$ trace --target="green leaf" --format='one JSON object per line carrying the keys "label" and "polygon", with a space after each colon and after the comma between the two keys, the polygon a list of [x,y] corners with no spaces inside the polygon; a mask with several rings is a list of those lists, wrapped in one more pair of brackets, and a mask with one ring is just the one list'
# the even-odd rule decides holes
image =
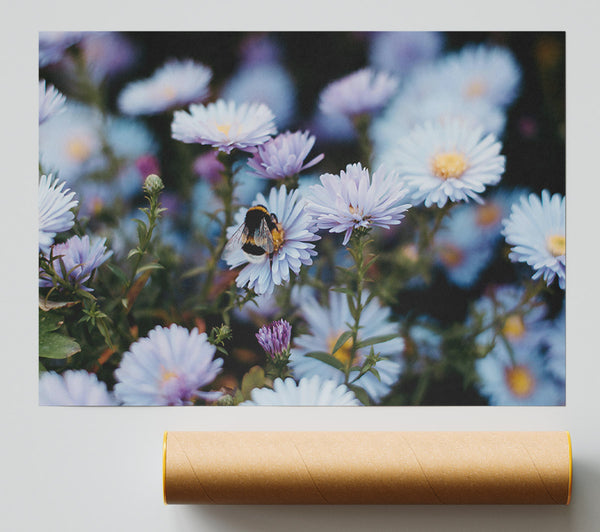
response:
{"label": "green leaf", "polygon": [[348,339],[352,337],[352,332],[350,331],[346,331],[340,335],[333,347],[331,353],[332,356],[343,346]]}
{"label": "green leaf", "polygon": [[164,266],[156,262],[152,262],[141,267],[137,270],[136,275],[137,275],[146,271],[158,270],[159,269],[164,269]]}
{"label": "green leaf", "polygon": [[42,358],[63,359],[73,355],[81,351],[79,344],[74,339],[59,333],[46,333],[44,334],[40,334],[39,341],[39,356]]}
{"label": "green leaf", "polygon": [[255,388],[260,388],[264,386],[266,380],[263,368],[259,366],[254,366],[243,377],[240,389],[243,397],[247,400],[251,398],[251,391]]}
{"label": "green leaf", "polygon": [[375,366],[371,366],[368,371],[371,372],[381,383],[381,378],[379,373]]}
{"label": "green leaf", "polygon": [[305,356],[313,358],[325,363],[343,372],[344,368],[343,363],[329,353],[316,351],[305,354]]}
{"label": "green leaf", "polygon": [[391,334],[387,335],[384,335],[372,337],[356,343],[356,347],[357,349],[377,344],[382,343],[398,338],[400,336],[397,334]]}
{"label": "green leaf", "polygon": [[62,325],[62,316],[49,312],[45,313],[39,313],[39,335],[41,336],[56,330]]}
{"label": "green leaf", "polygon": [[142,253],[140,249],[139,248],[135,248],[130,250],[127,256],[127,259],[130,259],[135,256]]}
{"label": "green leaf", "polygon": [[362,403],[367,406],[371,404],[371,402],[368,395],[364,389],[358,386],[352,385],[347,386],[353,391],[358,400]]}
{"label": "green leaf", "polygon": [[122,284],[126,284],[128,281],[127,277],[125,274],[122,269],[115,265],[107,262],[107,266],[110,271],[117,277]]}

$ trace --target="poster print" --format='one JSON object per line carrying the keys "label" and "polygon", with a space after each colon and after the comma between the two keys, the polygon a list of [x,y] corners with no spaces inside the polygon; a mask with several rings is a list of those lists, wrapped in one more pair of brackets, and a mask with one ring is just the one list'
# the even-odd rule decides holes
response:
{"label": "poster print", "polygon": [[565,400],[565,72],[564,33],[325,32],[321,33],[139,33],[41,32],[39,38],[39,402],[46,405],[563,405]]}

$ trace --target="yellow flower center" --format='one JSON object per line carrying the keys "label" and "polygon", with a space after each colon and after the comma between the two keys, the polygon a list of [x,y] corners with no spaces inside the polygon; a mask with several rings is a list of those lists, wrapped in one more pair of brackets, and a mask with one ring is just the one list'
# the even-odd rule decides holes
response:
{"label": "yellow flower center", "polygon": [[525,334],[526,330],[525,325],[521,316],[517,314],[514,314],[507,317],[504,324],[502,331],[507,338],[511,340],[516,340],[520,338]]}
{"label": "yellow flower center", "polygon": [[161,383],[163,386],[167,384],[170,380],[175,379],[179,376],[175,372],[171,371],[163,371],[161,379]]}
{"label": "yellow flower center", "polygon": [[283,244],[285,240],[285,232],[281,224],[277,222],[276,228],[271,231],[271,233],[273,240],[274,252],[276,252],[280,249]]}
{"label": "yellow flower center", "polygon": [[515,395],[521,398],[527,397],[534,391],[535,385],[535,380],[529,369],[527,367],[520,365],[505,369],[505,379],[508,386],[513,393]]}
{"label": "yellow flower center", "polygon": [[177,94],[177,93],[174,87],[170,85],[165,85],[165,86],[161,88],[160,93],[163,98],[168,101],[174,100]]}
{"label": "yellow flower center", "polygon": [[362,216],[362,211],[359,210],[359,208],[352,205],[350,205],[349,208],[349,212],[353,215],[357,215]]}
{"label": "yellow flower center", "polygon": [[414,244],[407,244],[401,248],[401,252],[402,256],[410,262],[414,263],[418,261],[419,257],[417,246]]}
{"label": "yellow flower center", "polygon": [[66,147],[67,152],[70,158],[78,162],[82,162],[88,159],[91,153],[91,149],[88,142],[85,142],[85,140],[80,138],[74,138],[69,140]]}
{"label": "yellow flower center", "polygon": [[550,235],[546,241],[546,245],[548,250],[553,256],[557,257],[565,254],[566,250],[566,239],[564,235]]}
{"label": "yellow flower center", "polygon": [[468,167],[468,163],[464,154],[455,151],[438,153],[433,159],[432,164],[432,171],[434,175],[442,179],[456,178],[460,178]]}
{"label": "yellow flower center", "polygon": [[439,255],[440,259],[445,266],[450,267],[455,267],[461,264],[464,259],[464,255],[460,249],[450,244],[445,244],[439,251]]}
{"label": "yellow flower center", "polygon": [[480,226],[488,227],[496,223],[500,220],[501,214],[501,210],[499,206],[495,204],[490,203],[477,207],[476,219],[476,223]]}
{"label": "yellow flower center", "polygon": [[216,128],[218,131],[222,133],[226,136],[228,136],[231,128],[231,124],[220,124],[222,125],[217,125]]}
{"label": "yellow flower center", "polygon": [[[353,343],[352,338],[348,338],[342,346],[332,355],[346,366],[350,364],[352,357],[352,351]],[[339,334],[328,339],[328,351],[331,352],[339,336]]]}
{"label": "yellow flower center", "polygon": [[487,91],[487,85],[484,80],[477,78],[470,81],[466,86],[464,90],[464,93],[467,98],[477,98],[483,96]]}

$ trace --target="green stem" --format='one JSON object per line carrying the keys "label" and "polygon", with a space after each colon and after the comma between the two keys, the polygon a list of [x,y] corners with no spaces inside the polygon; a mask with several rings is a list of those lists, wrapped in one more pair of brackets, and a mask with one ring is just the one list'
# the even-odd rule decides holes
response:
{"label": "green stem", "polygon": [[360,157],[360,161],[364,167],[369,167],[371,163],[372,153],[372,147],[369,135],[370,117],[368,114],[361,114],[353,118],[353,123],[358,136],[359,149]]}
{"label": "green stem", "polygon": [[207,267],[207,274],[201,294],[202,301],[206,301],[213,284],[217,271],[217,267],[227,243],[227,229],[233,224],[234,218],[233,214],[234,210],[233,202],[235,186],[233,173],[230,158],[220,152],[218,156],[219,161],[224,165],[223,178],[215,191],[223,202],[224,218],[217,245],[212,254]]}

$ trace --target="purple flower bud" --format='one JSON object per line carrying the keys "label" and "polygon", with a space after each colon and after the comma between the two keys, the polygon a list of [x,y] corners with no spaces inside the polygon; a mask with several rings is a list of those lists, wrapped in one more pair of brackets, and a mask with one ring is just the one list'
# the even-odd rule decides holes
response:
{"label": "purple flower bud", "polygon": [[256,337],[259,343],[270,357],[274,360],[280,357],[289,350],[292,326],[285,320],[282,319],[261,327],[256,335]]}

